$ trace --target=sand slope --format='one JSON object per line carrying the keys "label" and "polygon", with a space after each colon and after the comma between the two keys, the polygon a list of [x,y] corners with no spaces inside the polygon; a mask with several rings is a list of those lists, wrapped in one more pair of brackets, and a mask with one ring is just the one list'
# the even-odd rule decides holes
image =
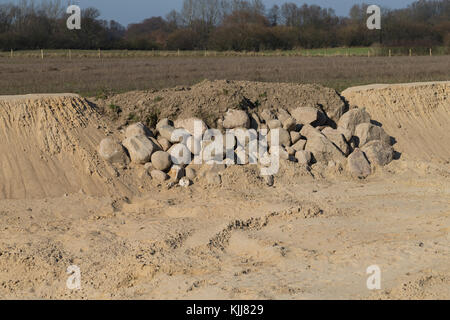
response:
{"label": "sand slope", "polygon": [[99,142],[105,135],[105,131],[96,112],[85,99],[73,94],[54,95],[2,96],[0,102],[0,198],[36,198],[50,196],[60,196],[66,193],[77,192],[81,189],[88,194],[111,194],[115,189],[122,190],[127,189],[120,179],[111,179],[114,175],[114,169],[98,158],[96,150]]}
{"label": "sand slope", "polygon": [[450,81],[433,82],[387,85],[374,85],[355,87],[345,90],[342,94],[351,104],[367,108],[372,117],[381,123],[387,132],[397,140],[395,147],[407,159],[417,159],[429,161],[448,162],[450,158]]}

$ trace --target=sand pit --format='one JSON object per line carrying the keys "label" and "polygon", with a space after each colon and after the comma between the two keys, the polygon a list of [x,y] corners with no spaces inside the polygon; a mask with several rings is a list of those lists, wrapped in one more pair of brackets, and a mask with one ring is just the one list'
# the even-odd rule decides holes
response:
{"label": "sand pit", "polygon": [[[0,296],[4,298],[159,299],[373,299],[450,298],[450,189],[449,148],[445,142],[448,121],[448,87],[447,83],[350,89],[343,93],[350,106],[334,90],[316,86],[218,81],[183,88],[121,94],[100,101],[71,95],[0,97],[0,126],[3,138],[0,144]],[[164,118],[201,117],[210,125],[225,122],[248,123],[224,117],[230,103],[249,113],[281,115],[283,108],[293,115],[298,107],[318,107],[329,118],[311,120],[315,130],[329,131],[356,105],[369,111],[372,122],[381,124],[387,134],[395,139],[394,150],[401,154],[386,165],[372,165],[366,178],[349,175],[345,165],[341,166],[334,156],[346,162],[348,158],[333,151],[331,160],[302,165],[287,158],[280,162],[280,170],[271,183],[261,177],[258,165],[194,167],[197,175],[188,186],[184,186],[151,176],[145,153],[136,164],[128,150],[125,161],[108,152],[108,162],[99,155],[99,143],[107,137],[131,148],[132,144],[123,143],[131,133],[141,132],[142,127],[128,127],[139,119],[150,127],[145,138],[164,149],[161,133],[171,128],[155,125]],[[368,291],[366,268],[378,264],[382,273],[382,290]],[[81,290],[70,290],[66,285],[68,266],[77,265],[81,271]],[[359,134],[359,140],[347,142],[351,153],[368,135]],[[150,159],[165,173],[164,157],[152,160],[151,154]],[[332,145],[340,150],[346,147],[337,140]],[[268,119],[271,126],[276,126],[279,119]]]}

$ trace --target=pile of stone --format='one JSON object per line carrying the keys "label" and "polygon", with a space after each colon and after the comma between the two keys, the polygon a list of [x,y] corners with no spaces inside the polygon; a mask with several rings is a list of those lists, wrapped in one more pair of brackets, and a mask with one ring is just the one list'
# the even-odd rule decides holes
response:
{"label": "pile of stone", "polygon": [[[196,157],[201,157],[204,164],[219,163],[225,165],[256,163],[262,167],[266,166],[263,160],[273,155],[275,149],[280,160],[297,162],[302,165],[309,166],[319,163],[324,165],[339,164],[346,168],[351,175],[357,178],[364,178],[371,174],[375,166],[383,166],[391,162],[394,156],[394,151],[391,145],[391,137],[379,126],[372,123],[370,116],[364,109],[354,108],[344,113],[333,114],[332,119],[319,107],[300,107],[289,112],[283,109],[277,111],[266,109],[258,111],[252,110],[229,109],[218,121],[214,132],[225,133],[223,153],[205,155],[204,151],[214,142],[212,138],[204,139],[210,131],[203,120],[197,118],[181,119],[173,122],[168,119],[161,119],[155,128],[150,129],[141,123],[130,125],[124,132],[125,138],[121,143],[110,137],[101,141],[99,152],[104,159],[111,162],[121,162],[129,160],[134,163],[143,165],[152,178],[162,182],[170,179],[185,187],[191,185],[197,174],[194,164]],[[258,152],[252,153],[244,140],[252,135],[258,138]],[[221,184],[220,176],[215,172],[206,176],[208,183]],[[244,133],[244,139],[240,139],[238,134],[231,139],[226,138],[230,129]],[[273,177],[266,177],[267,184],[273,184]]]}

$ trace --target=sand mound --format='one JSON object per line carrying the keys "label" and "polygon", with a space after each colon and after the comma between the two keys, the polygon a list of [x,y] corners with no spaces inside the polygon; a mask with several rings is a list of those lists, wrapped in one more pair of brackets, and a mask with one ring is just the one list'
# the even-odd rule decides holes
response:
{"label": "sand mound", "polygon": [[155,119],[160,118],[181,119],[195,117],[203,119],[209,127],[214,127],[217,121],[229,108],[246,110],[251,109],[261,110],[268,109],[275,111],[282,109],[290,111],[298,107],[311,107],[320,106],[326,111],[344,108],[344,102],[334,89],[324,87],[320,85],[311,85],[288,83],[273,83],[223,80],[211,81],[206,80],[191,87],[178,87],[155,91],[138,91],[115,95],[104,100],[98,99],[93,101],[116,117],[120,125],[126,125],[136,120],[141,121],[151,127],[156,124]]}
{"label": "sand mound", "polygon": [[99,142],[105,135],[106,129],[96,111],[85,99],[73,94],[51,95],[0,96],[0,130],[2,137],[0,144],[0,198],[31,198],[51,196],[57,196],[82,190],[88,194],[99,195],[110,194],[117,190],[125,192],[128,190],[125,183],[116,177],[112,179],[116,174],[115,169],[98,158],[96,150]]}
{"label": "sand mound", "polygon": [[341,94],[353,105],[367,108],[372,117],[383,124],[383,128],[396,138],[397,142],[395,147],[405,159],[415,159],[429,161],[447,162],[450,158],[450,149],[448,141],[450,141],[450,133],[448,129],[450,125],[450,81],[445,82],[437,82],[385,85],[373,85],[349,88]]}

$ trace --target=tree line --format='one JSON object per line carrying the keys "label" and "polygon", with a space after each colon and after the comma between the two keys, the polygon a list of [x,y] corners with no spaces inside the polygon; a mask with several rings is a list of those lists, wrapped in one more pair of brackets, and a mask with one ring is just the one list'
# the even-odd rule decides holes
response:
{"label": "tree line", "polygon": [[304,4],[300,6],[290,2],[266,8],[261,0],[184,0],[180,11],[173,10],[165,17],[152,17],[125,27],[113,20],[109,21],[101,19],[99,10],[93,7],[82,10],[82,30],[68,30],[66,26],[67,15],[65,6],[58,0],[49,0],[38,3],[23,0],[18,4],[11,3],[0,5],[0,50],[40,49],[99,49],[172,50],[221,50],[250,51],[303,48],[316,48],[346,46],[368,46],[381,44],[388,46],[421,46],[426,47],[450,45],[450,0],[418,0],[405,8],[393,10],[382,8],[382,30],[369,30],[366,25],[368,4],[353,5],[347,17],[337,16],[333,9]]}

